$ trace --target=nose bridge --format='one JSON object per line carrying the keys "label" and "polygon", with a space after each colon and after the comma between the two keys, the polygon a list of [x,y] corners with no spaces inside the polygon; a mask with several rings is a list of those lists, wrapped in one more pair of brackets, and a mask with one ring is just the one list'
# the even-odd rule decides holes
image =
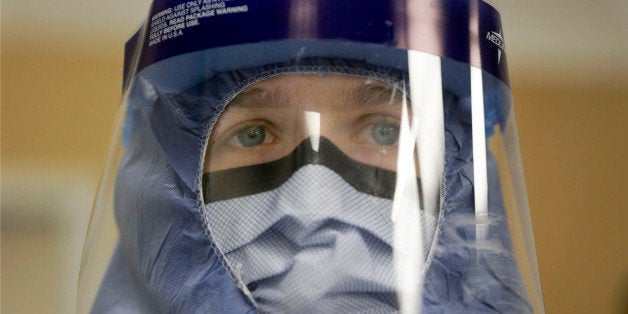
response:
{"label": "nose bridge", "polygon": [[329,150],[330,144],[338,151],[348,155],[355,160],[360,160],[360,156],[356,156],[348,139],[351,134],[348,134],[350,126],[346,117],[343,113],[323,110],[321,111],[304,111],[302,115],[303,119],[300,123],[303,134],[300,141],[307,140],[308,144],[308,161],[315,164],[322,163],[327,163],[322,160],[330,161]]}
{"label": "nose bridge", "polygon": [[313,151],[318,153],[320,148],[321,126],[321,113],[313,111],[304,111],[303,113],[304,125],[306,133],[306,137],[310,139],[311,146]]}
{"label": "nose bridge", "polygon": [[330,147],[320,142],[326,140],[335,146],[342,145],[337,140],[338,135],[333,131],[338,129],[338,123],[331,112],[327,111],[315,111],[303,110],[299,117],[298,123],[299,143],[306,145],[300,147],[297,155],[298,161],[294,164],[319,164],[324,157],[323,154],[327,154],[324,147]]}
{"label": "nose bridge", "polygon": [[[318,96],[307,100],[307,104],[301,104],[299,109],[300,113],[296,115],[297,119],[297,123],[302,140],[309,137],[316,139],[323,136],[332,141],[337,135],[335,130],[342,129],[344,120],[338,119],[338,115],[344,115],[339,111],[342,108],[336,103],[338,99],[330,97],[322,97]],[[315,142],[312,142],[315,149]]]}

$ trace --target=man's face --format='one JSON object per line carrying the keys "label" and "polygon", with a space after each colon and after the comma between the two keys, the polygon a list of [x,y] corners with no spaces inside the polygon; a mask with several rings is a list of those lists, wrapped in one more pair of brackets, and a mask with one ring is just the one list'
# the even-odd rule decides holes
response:
{"label": "man's face", "polygon": [[204,167],[205,218],[213,239],[245,290],[251,293],[263,312],[311,311],[315,309],[338,309],[349,305],[357,311],[387,312],[396,308],[392,253],[392,222],[390,218],[396,181],[400,127],[407,104],[403,91],[378,80],[345,75],[291,74],[277,76],[251,85],[229,103],[212,131]]}
{"label": "man's face", "polygon": [[405,97],[402,92],[392,86],[377,80],[343,75],[286,74],[271,78],[252,85],[237,96],[227,107],[213,130],[204,167],[205,172],[215,171],[271,162],[287,155],[308,137],[313,143],[321,136],[327,138],[345,154],[358,162],[394,171],[396,167],[397,157],[397,145],[402,107],[405,103]]}

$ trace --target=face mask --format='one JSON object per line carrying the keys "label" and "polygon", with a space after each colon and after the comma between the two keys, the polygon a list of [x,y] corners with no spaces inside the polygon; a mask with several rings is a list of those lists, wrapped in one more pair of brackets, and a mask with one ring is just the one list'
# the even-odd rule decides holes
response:
{"label": "face mask", "polygon": [[[233,275],[245,293],[250,295],[260,310],[265,312],[304,311],[336,312],[341,311],[392,311],[397,309],[392,256],[392,223],[390,219],[395,173],[353,161],[326,139],[322,137],[317,151],[313,150],[309,138],[288,156],[274,162],[222,171],[206,175],[206,204],[204,214],[209,232]],[[421,219],[426,235],[433,235],[436,218],[421,211]],[[428,239],[424,248],[427,253]]]}

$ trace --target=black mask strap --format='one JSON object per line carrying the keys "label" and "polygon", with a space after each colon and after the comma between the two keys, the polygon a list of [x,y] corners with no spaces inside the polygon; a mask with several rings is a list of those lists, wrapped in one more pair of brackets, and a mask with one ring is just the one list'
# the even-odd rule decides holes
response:
{"label": "black mask strap", "polygon": [[322,165],[332,170],[342,177],[345,181],[358,191],[378,197],[392,199],[394,195],[396,176],[396,172],[375,167],[354,161],[342,152],[328,139],[321,137],[318,151],[314,151],[309,138],[305,140],[290,154],[280,159],[267,163],[212,172],[203,174],[203,182],[204,202],[207,203],[220,201],[274,190],[283,184],[297,171],[305,165]]}

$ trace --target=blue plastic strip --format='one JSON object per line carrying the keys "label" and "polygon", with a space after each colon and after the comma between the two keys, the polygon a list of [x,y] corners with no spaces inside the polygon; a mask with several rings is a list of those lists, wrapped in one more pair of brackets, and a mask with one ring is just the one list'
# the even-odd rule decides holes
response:
{"label": "blue plastic strip", "polygon": [[[499,14],[494,8],[480,0],[413,0],[365,0],[355,1],[319,0],[155,0],[144,27],[128,41],[125,56],[125,83],[129,82],[129,77],[156,62],[182,54],[213,48],[272,41],[299,40],[318,40],[339,42],[368,43],[397,48],[418,50],[471,64],[492,74],[509,85],[502,29]],[[132,61],[138,55],[137,68]],[[237,55],[238,51],[231,52]]]}

